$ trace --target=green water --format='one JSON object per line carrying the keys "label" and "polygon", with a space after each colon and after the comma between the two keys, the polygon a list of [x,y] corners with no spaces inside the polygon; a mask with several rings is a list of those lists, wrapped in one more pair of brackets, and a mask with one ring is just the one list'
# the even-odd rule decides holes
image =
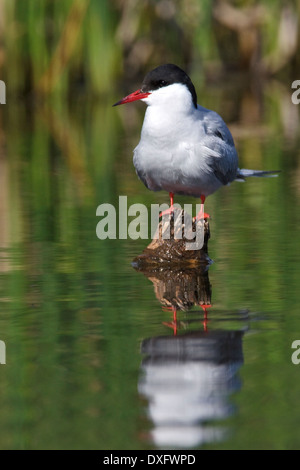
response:
{"label": "green water", "polygon": [[[132,150],[138,141],[144,110],[142,102],[115,109],[110,106],[121,97],[119,92],[100,100],[74,96],[69,104],[60,102],[47,104],[11,102],[1,109],[1,192],[0,339],[6,343],[6,364],[0,365],[0,448],[5,449],[152,449],[158,448],[295,449],[300,447],[299,423],[300,367],[291,363],[292,342],[300,338],[300,252],[299,247],[300,225],[299,108],[291,103],[289,90],[275,84],[266,87],[261,104],[249,92],[232,87],[228,90],[206,89],[199,93],[201,104],[219,111],[230,125],[239,151],[241,168],[282,169],[279,178],[257,179],[223,188],[207,200],[206,211],[211,213],[209,255],[213,261],[206,275],[206,288],[211,290],[212,307],[208,311],[208,322],[203,322],[203,310],[196,304],[188,311],[177,311],[177,336],[171,327],[172,312],[163,310],[159,288],[172,290],[175,286],[163,272],[159,281],[153,276],[149,278],[132,267],[132,261],[147,245],[147,240],[99,240],[96,236],[96,207],[102,203],[117,204],[119,195],[128,195],[128,205],[138,202],[146,204],[167,202],[167,194],[149,192],[136,177],[132,164]],[[212,340],[200,359],[197,342]],[[226,354],[217,355],[222,340],[226,343]],[[188,355],[178,353],[177,346],[188,348]],[[203,411],[208,403],[212,405],[210,414]],[[178,197],[180,203],[196,201]],[[176,284],[181,274],[177,273],[173,280]]]}

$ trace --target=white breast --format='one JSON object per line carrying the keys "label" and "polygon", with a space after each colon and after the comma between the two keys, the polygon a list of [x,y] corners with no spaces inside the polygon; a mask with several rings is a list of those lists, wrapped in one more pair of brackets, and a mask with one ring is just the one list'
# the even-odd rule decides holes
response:
{"label": "white breast", "polygon": [[[133,162],[139,177],[149,189],[154,191],[163,190],[177,194],[192,195],[198,197],[202,194],[206,196],[214,192],[225,183],[217,178],[211,164],[211,159],[215,158],[220,171],[227,171],[228,161],[230,166],[232,160],[233,174],[237,165],[237,158],[231,135],[225,124],[217,114],[201,107],[195,108],[189,91],[184,85],[174,84],[155,91],[143,100],[148,104],[142,129],[140,142],[134,151]],[[217,149],[218,139],[208,132],[209,128],[207,122],[218,125],[224,133],[225,141],[220,139],[220,144]],[[233,175],[229,180],[234,180]]]}

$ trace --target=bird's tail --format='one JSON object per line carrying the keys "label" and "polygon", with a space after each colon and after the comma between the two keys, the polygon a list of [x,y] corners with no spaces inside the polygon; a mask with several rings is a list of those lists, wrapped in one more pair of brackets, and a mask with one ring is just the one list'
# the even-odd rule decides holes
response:
{"label": "bird's tail", "polygon": [[238,169],[236,181],[244,181],[245,178],[250,177],[277,177],[280,172],[280,170],[265,171],[258,170],[242,169]]}

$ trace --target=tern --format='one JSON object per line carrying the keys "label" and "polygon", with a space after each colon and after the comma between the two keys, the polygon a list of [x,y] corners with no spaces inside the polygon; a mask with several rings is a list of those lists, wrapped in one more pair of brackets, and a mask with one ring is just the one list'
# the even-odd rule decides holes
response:
{"label": "tern", "polygon": [[141,88],[125,97],[112,106],[115,106],[139,100],[146,103],[147,107],[141,132],[140,142],[134,150],[133,162],[138,176],[148,189],[154,191],[166,190],[170,197],[170,209],[164,213],[173,211],[174,194],[193,196],[201,199],[201,208],[197,217],[205,218],[210,216],[204,213],[204,203],[206,198],[221,187],[230,183],[235,180],[243,181],[248,177],[276,176],[277,171],[265,171],[245,169],[240,169],[238,165],[238,157],[233,138],[227,126],[219,114],[197,104],[197,96],[195,88],[189,76],[180,68],[173,64],[164,64],[150,71],[144,78]]}

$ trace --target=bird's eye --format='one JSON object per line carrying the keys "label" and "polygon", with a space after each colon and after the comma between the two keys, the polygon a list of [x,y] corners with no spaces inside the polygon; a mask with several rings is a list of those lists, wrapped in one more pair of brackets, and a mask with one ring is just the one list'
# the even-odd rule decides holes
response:
{"label": "bird's eye", "polygon": [[158,84],[160,88],[161,87],[168,85],[166,84],[168,83],[164,80],[159,80]]}

